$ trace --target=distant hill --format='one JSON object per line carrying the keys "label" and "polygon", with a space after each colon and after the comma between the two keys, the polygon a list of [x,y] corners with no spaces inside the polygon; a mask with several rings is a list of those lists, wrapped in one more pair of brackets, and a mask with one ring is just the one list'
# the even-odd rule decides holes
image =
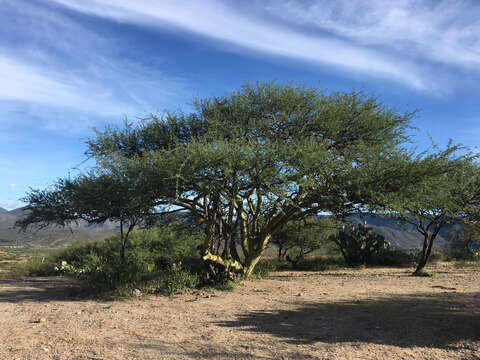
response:
{"label": "distant hill", "polygon": [[[361,218],[357,216],[352,216],[350,220],[357,223],[366,221],[367,226],[372,227],[375,232],[385,237],[386,241],[390,242],[391,247],[402,250],[412,250],[421,248],[423,241],[422,235],[415,229],[413,225],[406,224],[388,217],[374,216],[364,216]],[[447,238],[450,233],[453,232],[458,231],[458,225],[452,225],[448,226],[445,226],[437,237],[434,244],[434,249],[446,249],[449,245]]]}
{"label": "distant hill", "polygon": [[[90,225],[82,220],[77,225],[70,228],[52,227],[40,230],[33,230],[26,232],[19,232],[14,226],[16,221],[27,215],[22,207],[11,211],[1,209],[0,214],[0,246],[12,246],[19,245],[31,247],[40,247],[51,248],[63,246],[75,240],[82,241],[94,240],[104,238],[114,233],[119,231],[118,224],[111,222],[107,222],[102,225]],[[419,249],[422,245],[422,237],[412,225],[406,225],[387,217],[365,216],[361,218],[357,216],[353,216],[348,219],[357,223],[366,221],[368,226],[373,227],[376,232],[384,237],[391,245],[391,247],[403,250],[410,250]],[[439,235],[435,242],[434,247],[438,249],[448,248],[448,243],[447,238],[449,233],[458,230],[455,226],[450,226],[445,228]]]}
{"label": "distant hill", "polygon": [[1,207],[0,208],[0,214],[3,213],[5,213],[9,211]]}
{"label": "distant hill", "polygon": [[52,248],[62,246],[75,240],[82,241],[94,240],[104,238],[117,231],[118,225],[112,222],[107,222],[102,225],[90,225],[84,221],[80,221],[77,225],[72,225],[71,228],[54,227],[50,227],[40,230],[35,229],[24,232],[20,232],[14,225],[16,221],[22,219],[26,214],[23,208],[19,208],[11,211],[0,211],[0,246],[16,246],[18,245],[30,247],[39,247]]}

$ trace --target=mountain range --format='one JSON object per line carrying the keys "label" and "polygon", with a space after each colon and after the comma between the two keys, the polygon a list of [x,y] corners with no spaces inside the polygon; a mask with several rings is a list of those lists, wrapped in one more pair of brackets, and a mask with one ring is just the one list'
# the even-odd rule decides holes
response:
{"label": "mountain range", "polygon": [[23,208],[14,209],[10,211],[0,208],[0,246],[20,246],[44,248],[52,248],[59,247],[76,240],[82,242],[104,238],[117,231],[118,226],[112,222],[107,222],[101,225],[91,225],[84,221],[79,221],[77,225],[73,225],[65,228],[52,226],[42,229],[34,229],[23,232],[14,227],[14,223],[27,215]]}
{"label": "mountain range", "polygon": [[[34,229],[26,232],[20,232],[14,225],[16,221],[22,219],[26,214],[22,207],[11,211],[0,208],[0,246],[14,246],[19,245],[31,247],[38,247],[53,248],[62,246],[75,240],[80,241],[84,241],[97,240],[108,236],[118,231],[118,225],[113,222],[107,222],[101,225],[91,225],[84,221],[79,221],[77,225],[73,225],[69,228],[55,227],[51,226],[47,228],[39,230]],[[406,225],[387,217],[375,216],[353,216],[348,220],[357,223],[362,222],[373,228],[375,232],[385,237],[392,248],[404,250],[409,250],[418,249],[422,244],[422,237],[412,225]],[[458,230],[451,226],[446,228],[440,233],[435,242],[435,247],[439,249],[448,247],[448,233]]]}

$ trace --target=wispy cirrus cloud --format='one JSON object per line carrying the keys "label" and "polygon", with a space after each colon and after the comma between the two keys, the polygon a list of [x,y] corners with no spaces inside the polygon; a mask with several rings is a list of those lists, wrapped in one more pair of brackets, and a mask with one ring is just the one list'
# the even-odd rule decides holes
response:
{"label": "wispy cirrus cloud", "polygon": [[[439,92],[448,91],[454,76],[446,72],[439,74],[438,64],[452,65],[462,69],[474,69],[479,60],[479,46],[478,23],[472,15],[472,7],[480,11],[477,4],[462,2],[460,8],[450,2],[437,3],[417,1],[384,2],[377,0],[371,2],[342,0],[337,2],[325,1],[308,2],[302,1],[258,1],[247,5],[230,2],[181,0],[173,2],[159,2],[151,0],[130,1],[126,0],[87,0],[80,2],[72,0],[53,0],[58,3],[78,11],[123,22],[164,29],[172,27],[217,40],[231,50],[236,47],[254,51],[333,67],[342,72],[357,73],[392,80],[418,90]],[[426,64],[425,60],[431,61],[436,64]]]}
{"label": "wispy cirrus cloud", "polygon": [[11,1],[6,0],[0,15],[2,23],[2,33],[0,37],[0,79],[0,124],[15,121],[36,121],[35,125],[52,130],[75,131],[94,125],[98,119],[122,119],[125,115],[134,116],[143,114],[175,97],[185,86],[183,79],[165,74],[161,70],[161,58],[153,65],[138,61],[133,61],[129,58],[118,54],[119,44],[122,40],[110,34],[100,34],[46,2],[31,2],[20,0]]}
{"label": "wispy cirrus cloud", "polygon": [[473,1],[433,1],[401,0],[393,2],[378,0],[343,0],[333,1],[320,0],[313,2],[286,1],[269,3],[265,6],[265,10],[289,22],[323,30],[357,43],[369,46],[380,46],[385,49],[391,49],[409,56],[475,70],[480,64],[480,3]]}
{"label": "wispy cirrus cloud", "polygon": [[2,81],[0,85],[0,99],[10,101],[21,101],[58,107],[63,107],[96,114],[102,116],[107,116],[124,113],[132,110],[130,105],[115,100],[111,90],[100,84],[85,80],[74,74],[60,73],[50,68],[41,68],[20,62],[0,55],[0,77]]}

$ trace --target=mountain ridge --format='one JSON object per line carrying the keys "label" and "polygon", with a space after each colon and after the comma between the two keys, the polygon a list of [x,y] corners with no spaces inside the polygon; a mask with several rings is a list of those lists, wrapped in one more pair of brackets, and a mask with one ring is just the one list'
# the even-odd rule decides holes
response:
{"label": "mountain ridge", "polygon": [[[77,225],[73,225],[70,227],[60,227],[50,226],[44,229],[23,232],[19,232],[19,229],[14,227],[16,221],[21,219],[26,215],[25,208],[18,208],[13,210],[5,212],[0,212],[0,246],[8,246],[21,245],[33,247],[58,247],[63,246],[75,240],[80,241],[88,241],[104,238],[118,231],[119,228],[117,223],[108,221],[103,224],[89,224],[84,221],[79,221]],[[417,232],[413,225],[405,224],[388,217],[376,216],[367,215],[369,216],[353,216],[349,217],[349,221],[356,223],[366,223],[367,226],[373,228],[375,232],[385,237],[392,248],[410,251],[418,250],[422,246],[423,240],[421,234]],[[434,245],[434,249],[445,249],[449,247],[448,238],[449,233],[458,230],[453,226],[448,226],[438,236]]]}
{"label": "mountain ridge", "polygon": [[79,241],[83,242],[101,239],[111,235],[117,231],[118,227],[116,223],[108,221],[101,225],[89,224],[84,221],[78,221],[78,223],[68,227],[51,226],[41,229],[34,229],[22,231],[14,226],[16,222],[26,216],[25,208],[21,207],[7,212],[0,212],[0,246],[24,246],[37,248],[54,248],[63,246],[73,241]]}

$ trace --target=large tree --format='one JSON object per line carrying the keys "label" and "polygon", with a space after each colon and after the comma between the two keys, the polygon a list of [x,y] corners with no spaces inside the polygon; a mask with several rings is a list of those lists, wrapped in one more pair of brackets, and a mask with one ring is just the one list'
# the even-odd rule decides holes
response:
{"label": "large tree", "polygon": [[[377,98],[358,92],[325,94],[318,89],[270,84],[258,84],[254,86],[247,85],[229,95],[196,101],[193,114],[167,114],[162,118],[153,117],[135,126],[127,126],[124,130],[108,129],[89,142],[89,153],[102,165],[124,159],[139,174],[145,177],[156,191],[157,206],[169,207],[173,212],[182,209],[189,212],[206,233],[206,239],[200,251],[202,257],[215,273],[216,267],[240,271],[249,276],[274,234],[290,221],[297,220],[322,211],[342,214],[357,210],[364,202],[372,200],[376,196],[356,188],[356,178],[364,176],[361,168],[389,160],[405,153],[399,146],[406,140],[405,131],[408,127],[412,113],[401,114],[381,103]],[[381,178],[379,186],[388,191],[385,180]],[[241,249],[239,254],[235,245],[238,241]]]}
{"label": "large tree", "polygon": [[[187,211],[206,234],[205,241],[200,248],[200,255],[204,259],[210,275],[216,277],[220,274],[232,271],[250,275],[273,236],[287,223],[322,212],[345,215],[366,205],[380,201],[379,196],[397,191],[404,185],[397,182],[397,159],[408,156],[402,146],[412,113],[399,113],[383,104],[375,97],[359,92],[325,94],[317,89],[273,84],[244,85],[240,90],[224,96],[196,101],[192,114],[168,113],[160,118],[153,116],[135,125],[126,124],[123,129],[108,128],[89,141],[87,154],[95,158],[100,169],[116,168],[120,163],[122,170],[142,180],[140,184],[148,184],[142,211],[154,210],[158,212]],[[377,167],[386,168],[383,164],[388,164],[388,171],[381,175],[371,170]],[[43,221],[40,215],[30,221]],[[35,210],[36,204],[30,201],[30,208]]]}

